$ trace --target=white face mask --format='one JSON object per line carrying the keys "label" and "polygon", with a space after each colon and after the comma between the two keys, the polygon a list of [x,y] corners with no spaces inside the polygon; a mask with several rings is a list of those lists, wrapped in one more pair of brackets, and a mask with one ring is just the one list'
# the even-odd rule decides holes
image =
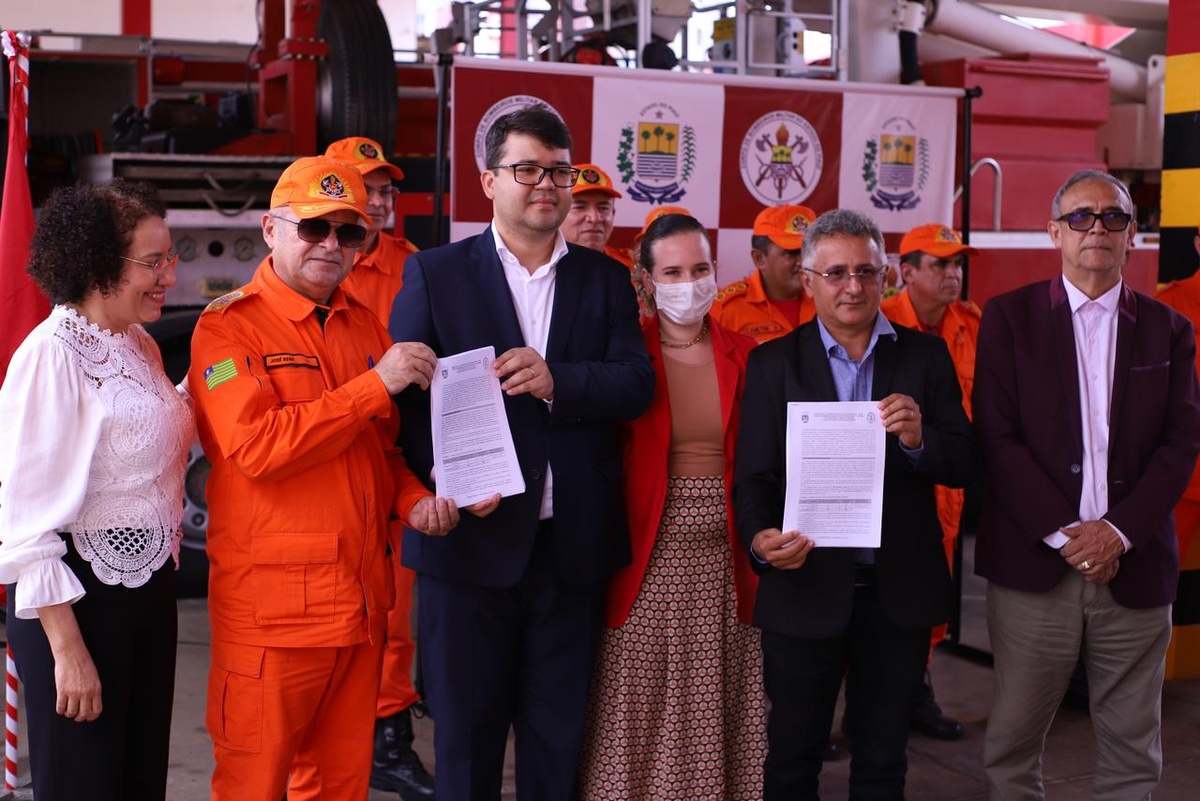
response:
{"label": "white face mask", "polygon": [[707,314],[718,291],[715,277],[710,274],[693,282],[665,283],[653,282],[655,287],[654,297],[658,310],[674,323],[681,325],[690,325],[699,322]]}

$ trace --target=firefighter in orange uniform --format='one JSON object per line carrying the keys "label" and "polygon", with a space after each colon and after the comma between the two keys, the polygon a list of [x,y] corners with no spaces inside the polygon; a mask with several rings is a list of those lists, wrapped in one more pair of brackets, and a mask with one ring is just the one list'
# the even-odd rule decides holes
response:
{"label": "firefighter in orange uniform", "polygon": [[193,336],[189,384],[196,403],[201,441],[213,467],[207,487],[211,515],[208,536],[211,655],[206,723],[214,744],[213,800],[278,801],[286,791],[290,799],[366,799],[386,611],[392,604],[393,584],[387,552],[389,521],[395,517],[428,534],[446,534],[458,521],[458,510],[451,501],[434,498],[409,471],[394,444],[400,423],[391,396],[412,383],[427,388],[436,360],[421,343],[393,343],[373,313],[339,288],[365,235],[366,195],[360,174],[340,162],[316,156],[297,160],[282,173],[261,226],[270,253],[247,285],[213,302],[200,317]]}
{"label": "firefighter in orange uniform", "polygon": [[806,295],[801,280],[800,250],[806,228],[817,216],[810,208],[799,205],[783,205],[764,208],[755,218],[751,241],[751,257],[756,269],[747,277],[723,288],[716,297],[711,313],[722,326],[754,338],[761,343],[784,335],[815,316],[815,307],[811,298]]}
{"label": "firefighter in orange uniform", "polygon": [[[881,310],[892,322],[939,336],[947,343],[962,391],[964,409],[970,418],[976,347],[981,314],[975,303],[960,300],[963,280],[964,256],[978,253],[975,249],[964,244],[959,234],[947,225],[928,224],[912,229],[903,237],[900,247],[900,271],[904,286],[902,291],[882,301]],[[915,703],[911,721],[914,729],[928,736],[945,740],[960,740],[966,732],[961,723],[945,716],[936,702],[928,675]],[[938,485],[935,492],[945,551],[951,566],[963,508],[963,490]],[[947,626],[941,625],[933,628],[930,650],[946,636]]]}
{"label": "firefighter in orange uniform", "polygon": [[[1187,556],[1190,544],[1200,526],[1200,462],[1193,471],[1191,480],[1182,498],[1175,508],[1176,531],[1181,561],[1186,565],[1192,564]],[[1196,326],[1200,328],[1200,269],[1189,278],[1172,282],[1158,292],[1156,298],[1184,315]],[[1194,248],[1200,255],[1200,234],[1194,238]],[[1200,348],[1197,354],[1197,368],[1200,372]]]}
{"label": "firefighter in orange uniform", "polygon": [[[398,547],[402,537],[400,520],[395,520],[392,541],[398,546],[392,557],[396,593],[394,606],[388,614],[381,683],[376,708],[376,724],[372,763],[371,788],[398,792],[405,801],[434,798],[434,782],[412,747],[414,737],[412,719],[414,705],[421,700],[412,680],[415,646],[412,634],[412,603],[416,573],[400,564]],[[368,235],[356,253],[352,270],[340,287],[369,307],[386,329],[393,302],[402,285],[404,260],[419,249],[406,239],[385,231],[394,211],[395,181],[403,180],[403,170],[387,161],[378,142],[364,137],[350,137],[336,141],[327,148],[325,156],[351,165],[361,174],[367,194]]]}
{"label": "firefighter in orange uniform", "polygon": [[365,137],[348,137],[332,143],[325,152],[326,157],[352,164],[359,172],[366,187],[367,197],[366,211],[369,221],[367,238],[356,252],[352,271],[342,283],[342,288],[372,309],[383,325],[387,326],[393,301],[402,286],[404,260],[419,249],[407,239],[390,234],[386,229],[392,218],[397,190],[394,183],[403,179],[404,171],[387,160],[378,142]]}
{"label": "firefighter in orange uniform", "polygon": [[600,251],[632,269],[632,260],[628,250],[612,247],[608,243],[612,233],[615,214],[615,200],[624,197],[614,186],[608,174],[595,164],[585,163],[572,165],[581,172],[572,192],[572,206],[560,229],[568,242]]}

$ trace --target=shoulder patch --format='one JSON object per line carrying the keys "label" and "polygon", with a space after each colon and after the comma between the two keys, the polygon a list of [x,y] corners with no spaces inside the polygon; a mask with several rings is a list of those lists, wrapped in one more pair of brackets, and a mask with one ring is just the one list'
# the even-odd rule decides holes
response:
{"label": "shoulder patch", "polygon": [[719,291],[715,298],[715,301],[723,301],[730,297],[744,293],[748,290],[749,286],[747,282],[741,281],[730,285]]}
{"label": "shoulder patch", "polygon": [[248,293],[241,289],[237,289],[214,300],[206,307],[205,312],[219,312],[224,310],[237,301],[248,296]]}
{"label": "shoulder patch", "polygon": [[203,372],[203,376],[208,390],[212,391],[222,384],[238,376],[238,371],[233,358],[227,358],[222,361],[207,367]]}

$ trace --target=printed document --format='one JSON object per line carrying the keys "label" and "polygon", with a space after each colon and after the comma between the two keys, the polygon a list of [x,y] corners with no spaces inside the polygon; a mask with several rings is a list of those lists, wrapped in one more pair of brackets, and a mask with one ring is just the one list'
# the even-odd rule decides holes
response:
{"label": "printed document", "polygon": [[880,547],[886,434],[875,401],[860,402],[792,402],[787,404],[786,463],[786,484],[783,532],[797,531],[814,541],[815,547],[841,547],[874,548]]}
{"label": "printed document", "polygon": [[504,496],[516,495],[526,491],[506,414],[500,380],[492,371],[491,365],[495,358],[494,348],[490,346],[439,359],[431,385],[431,404],[436,495],[453,499],[460,508],[489,498],[498,493]]}

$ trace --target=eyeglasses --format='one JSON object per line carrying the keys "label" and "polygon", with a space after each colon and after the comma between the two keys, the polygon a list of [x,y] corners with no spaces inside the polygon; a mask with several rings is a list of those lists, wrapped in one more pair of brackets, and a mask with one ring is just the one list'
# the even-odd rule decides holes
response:
{"label": "eyeglasses", "polygon": [[390,184],[378,187],[373,187],[369,185],[365,186],[368,198],[375,196],[385,200],[393,197],[399,192],[395,186]]}
{"label": "eyeglasses", "polygon": [[801,268],[805,271],[820,276],[834,286],[840,287],[847,285],[851,278],[857,279],[862,286],[869,286],[875,284],[880,278],[882,270],[872,267],[864,267],[854,272],[838,267],[831,270],[823,272],[806,268]]}
{"label": "eyeglasses", "polygon": [[329,235],[331,229],[335,231],[337,243],[341,248],[359,248],[365,240],[367,231],[362,225],[350,223],[334,223],[322,218],[303,219],[298,221],[294,221],[287,218],[273,215],[275,219],[290,223],[296,227],[299,238],[303,241],[314,244],[323,243]]}
{"label": "eyeglasses", "polygon": [[1079,232],[1085,232],[1091,230],[1096,220],[1099,220],[1107,231],[1118,232],[1126,229],[1132,219],[1132,215],[1124,212],[1116,211],[1091,212],[1082,210],[1068,213],[1056,218],[1056,222],[1066,222],[1070,229]]}
{"label": "eyeglasses", "polygon": [[580,174],[580,170],[567,166],[544,167],[533,163],[516,163],[512,164],[493,165],[492,170],[511,169],[516,182],[523,185],[535,186],[541,183],[545,176],[549,174],[554,185],[560,188],[568,188],[575,185]]}
{"label": "eyeglasses", "polygon": [[153,262],[149,262],[122,256],[121,259],[138,265],[154,271],[156,275],[160,275],[167,270],[173,268],[177,265],[179,258],[178,254],[167,254]]}

